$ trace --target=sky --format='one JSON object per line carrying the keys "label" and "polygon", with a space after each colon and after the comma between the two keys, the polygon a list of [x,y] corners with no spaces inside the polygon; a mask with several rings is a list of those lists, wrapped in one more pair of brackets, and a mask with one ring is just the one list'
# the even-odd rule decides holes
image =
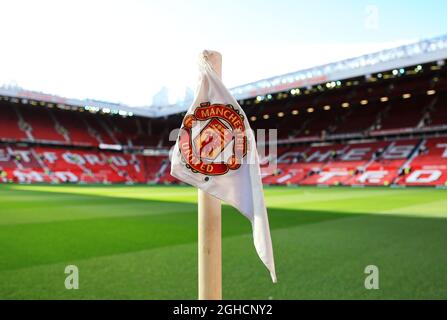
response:
{"label": "sky", "polygon": [[229,88],[261,79],[389,48],[424,39],[447,34],[447,0],[410,1],[406,0],[315,0],[311,1],[291,0],[187,0],[121,0],[58,0],[1,0],[0,5],[0,28],[2,36],[0,42],[0,85],[17,85],[23,88],[73,98],[84,99],[88,98],[137,106],[150,106],[154,95],[163,87],[169,88],[169,104],[184,98],[186,87],[194,88],[197,80],[197,56],[204,49],[218,50],[223,56],[223,81]]}

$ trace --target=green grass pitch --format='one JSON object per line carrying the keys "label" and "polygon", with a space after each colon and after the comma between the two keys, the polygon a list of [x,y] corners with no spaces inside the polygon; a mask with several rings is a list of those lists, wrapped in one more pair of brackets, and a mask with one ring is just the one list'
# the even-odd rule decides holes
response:
{"label": "green grass pitch", "polygon": [[[342,188],[323,188],[272,187],[265,188],[279,283],[272,284],[268,273],[257,257],[253,245],[249,222],[235,210],[227,206],[223,206],[223,295],[225,299],[437,299],[447,299],[447,191],[430,189]],[[122,186],[56,186],[0,185],[0,299],[197,299],[197,235],[196,190],[188,187]],[[65,267],[71,263],[79,267],[80,287],[77,291],[64,289]],[[379,269],[379,290],[366,290],[364,285],[366,265],[376,265]]]}

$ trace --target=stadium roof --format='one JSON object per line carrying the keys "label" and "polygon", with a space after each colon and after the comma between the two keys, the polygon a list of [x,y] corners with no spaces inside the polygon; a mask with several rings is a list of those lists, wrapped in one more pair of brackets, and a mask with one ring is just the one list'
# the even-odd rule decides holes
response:
{"label": "stadium roof", "polygon": [[[307,69],[298,71],[261,80],[230,89],[236,99],[241,100],[289,90],[296,88],[307,87],[333,81],[347,79],[371,74],[397,68],[403,68],[409,66],[447,59],[447,35],[436,38],[425,40],[395,48],[386,50]],[[0,88],[0,95],[27,101],[32,100],[45,102],[60,105],[83,107],[88,110],[99,111],[127,116],[137,115],[147,117],[160,117],[186,111],[192,101],[184,101],[173,105],[137,107],[95,100],[84,100],[67,98],[23,89],[18,87],[4,86]]]}
{"label": "stadium roof", "polygon": [[2,86],[0,89],[0,96],[6,96],[12,99],[17,99],[25,104],[29,101],[40,101],[59,106],[67,106],[82,107],[88,110],[98,111],[101,110],[107,113],[118,114],[125,116],[137,115],[147,117],[157,117],[157,114],[148,108],[138,108],[116,103],[106,102],[90,99],[84,100],[67,98],[59,96],[38,92],[28,90],[15,86]]}
{"label": "stadium roof", "polygon": [[311,86],[327,82],[346,79],[375,73],[397,68],[403,68],[409,66],[440,60],[447,58],[447,35],[436,38],[422,41],[415,43],[362,56],[294,72],[258,81],[237,87],[231,90],[233,94],[238,100],[250,98],[260,95],[269,94],[289,90],[295,88]]}

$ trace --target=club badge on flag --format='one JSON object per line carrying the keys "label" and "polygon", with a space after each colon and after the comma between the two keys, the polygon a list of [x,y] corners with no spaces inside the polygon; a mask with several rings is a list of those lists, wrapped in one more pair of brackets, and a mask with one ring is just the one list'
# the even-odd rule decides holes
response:
{"label": "club badge on flag", "polygon": [[194,101],[183,120],[177,141],[172,154],[171,175],[184,182],[194,186],[231,205],[240,211],[252,223],[254,245],[260,258],[270,272],[273,282],[276,282],[276,278],[272,246],[268,218],[264,198],[257,150],[254,136],[244,112],[232,95],[225,87],[208,60],[208,52],[204,51],[199,60],[200,78]]}

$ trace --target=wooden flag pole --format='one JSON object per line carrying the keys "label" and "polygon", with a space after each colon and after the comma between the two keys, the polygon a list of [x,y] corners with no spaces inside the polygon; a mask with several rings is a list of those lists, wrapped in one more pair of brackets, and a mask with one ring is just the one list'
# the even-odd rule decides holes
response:
{"label": "wooden flag pole", "polygon": [[[198,192],[198,289],[198,296],[199,300],[222,300],[222,271],[221,238],[221,202],[217,199],[209,194],[199,189]],[[222,57],[220,53],[213,51],[206,51],[204,54],[220,78],[222,77]]]}

